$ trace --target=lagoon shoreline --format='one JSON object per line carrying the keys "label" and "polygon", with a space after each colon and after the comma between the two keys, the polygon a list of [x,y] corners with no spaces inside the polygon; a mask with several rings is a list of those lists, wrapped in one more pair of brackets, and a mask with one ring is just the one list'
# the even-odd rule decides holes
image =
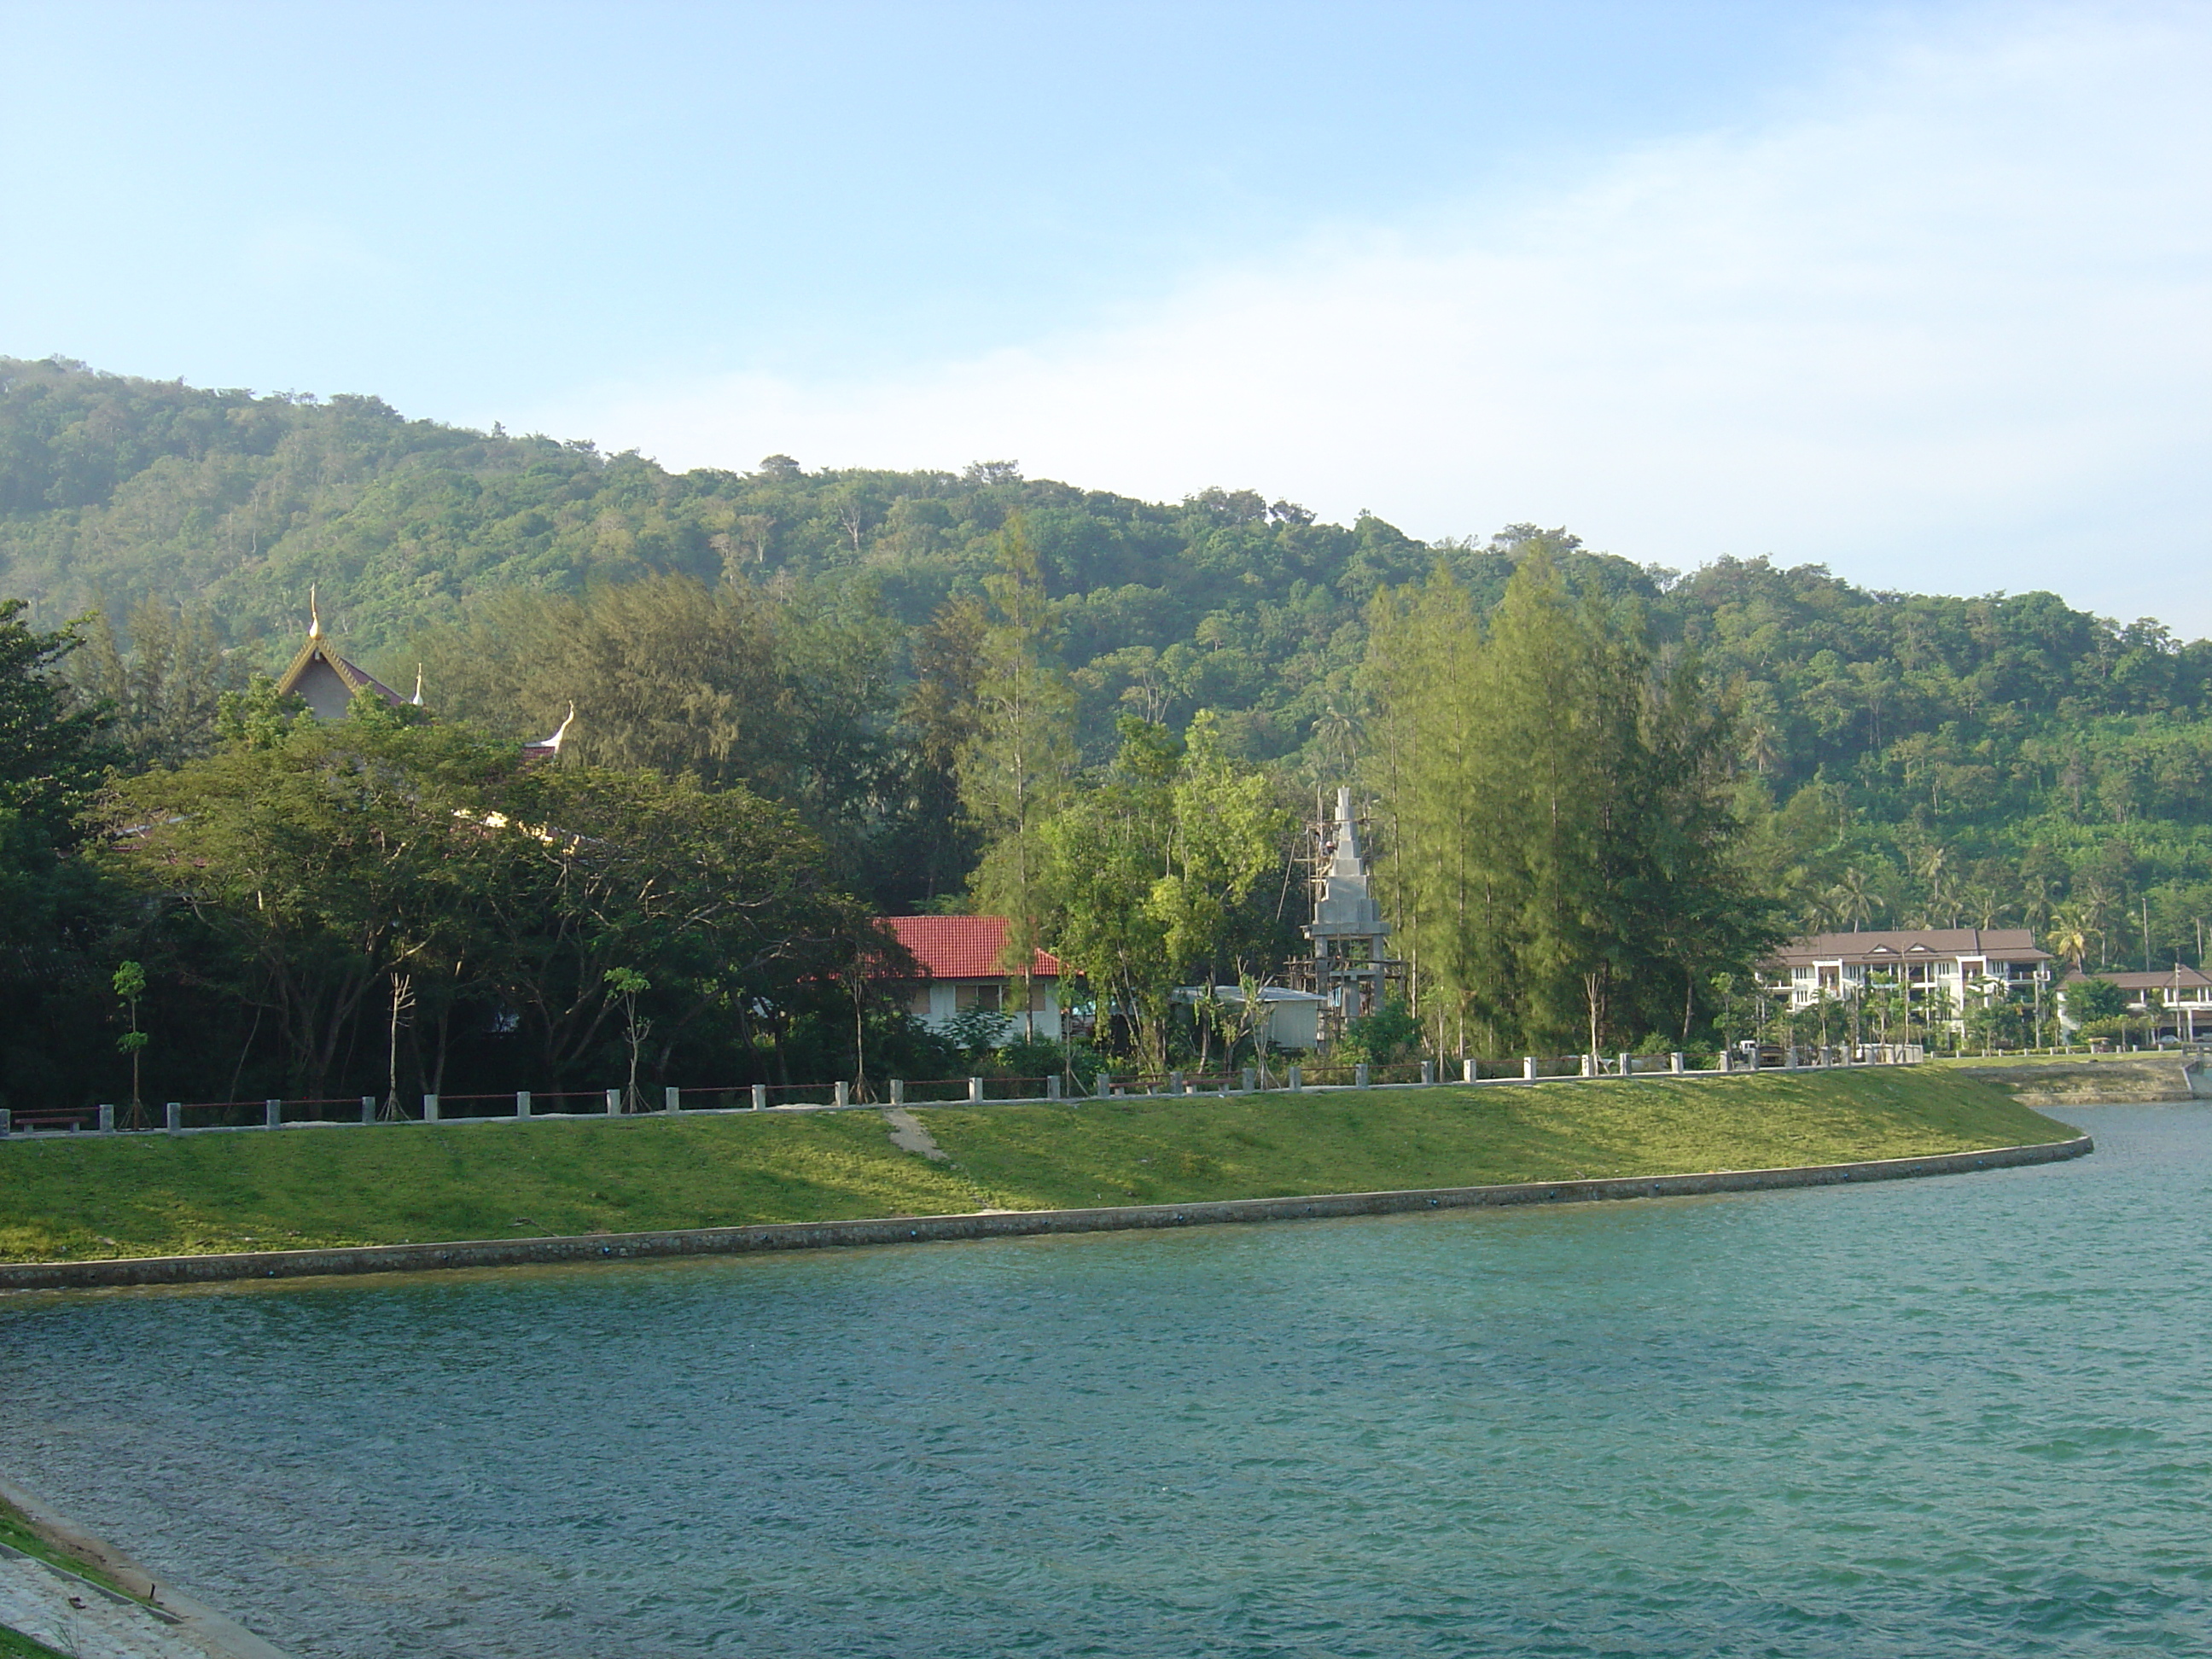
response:
{"label": "lagoon shoreline", "polygon": [[1000,1211],[549,1237],[0,1264],[0,1291],[14,1292],[295,1279],[801,1250],[1412,1212],[1699,1195],[1915,1178],[2060,1162],[2093,1152],[2093,1137],[2081,1133],[2068,1139],[1889,1159],[1741,1170],[1078,1208]]}

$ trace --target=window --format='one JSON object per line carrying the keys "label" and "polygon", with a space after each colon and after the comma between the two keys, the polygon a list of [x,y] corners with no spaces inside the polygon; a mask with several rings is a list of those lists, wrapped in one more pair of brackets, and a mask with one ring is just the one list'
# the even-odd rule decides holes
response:
{"label": "window", "polygon": [[956,1006],[960,1012],[977,1010],[988,1012],[1000,1012],[1002,1006],[1004,986],[994,981],[977,984],[962,984],[957,988]]}

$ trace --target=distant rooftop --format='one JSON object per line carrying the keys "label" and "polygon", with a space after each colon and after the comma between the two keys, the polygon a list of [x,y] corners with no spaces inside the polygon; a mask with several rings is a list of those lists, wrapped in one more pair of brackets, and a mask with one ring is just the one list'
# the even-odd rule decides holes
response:
{"label": "distant rooftop", "polygon": [[[943,980],[1007,978],[1009,970],[1001,965],[1008,924],[1004,917],[976,915],[921,915],[881,918],[921,966],[927,977]],[[1035,951],[1031,976],[1054,979],[1063,973],[1060,961],[1048,952]]]}
{"label": "distant rooftop", "polygon": [[1794,967],[1838,962],[1851,965],[1878,965],[1904,961],[1965,957],[2014,962],[2042,962],[2052,960],[2051,954],[2037,946],[2032,932],[2027,929],[1953,929],[1893,930],[1829,933],[1794,939],[1778,948],[1771,960],[1779,966]]}

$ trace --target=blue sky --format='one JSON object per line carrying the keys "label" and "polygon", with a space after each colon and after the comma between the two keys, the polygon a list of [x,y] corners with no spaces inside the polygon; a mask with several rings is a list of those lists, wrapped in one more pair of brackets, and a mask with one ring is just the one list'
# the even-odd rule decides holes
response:
{"label": "blue sky", "polygon": [[1566,524],[1615,553],[1684,567],[1725,552],[1827,562],[1857,580],[1955,592],[2051,586],[2102,611],[2212,632],[2206,402],[2209,10],[2203,5],[1732,3],[996,6],[102,5],[0,4],[9,96],[0,103],[0,353],[71,356],[118,371],[262,389],[377,392],[410,413],[640,447],[672,465],[745,465],[777,449],[811,465],[948,465],[1014,456],[1030,471],[1153,495],[1245,484],[1340,517],[1367,507],[1420,534],[1483,533],[1510,520]]}

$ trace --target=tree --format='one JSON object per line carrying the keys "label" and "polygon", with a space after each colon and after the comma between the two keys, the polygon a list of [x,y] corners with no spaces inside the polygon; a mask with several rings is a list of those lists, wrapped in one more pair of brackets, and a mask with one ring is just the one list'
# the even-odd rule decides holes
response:
{"label": "tree", "polygon": [[2100,978],[2088,978],[2069,984],[2064,990],[2065,1008],[2070,1021],[2078,1026],[2094,1021],[2124,1018],[2127,1011],[2126,992],[2113,981]]}
{"label": "tree", "polygon": [[146,1127],[141,1083],[141,1057],[149,1038],[139,1027],[138,1005],[148,987],[143,965],[136,961],[125,961],[117,969],[112,978],[112,993],[125,1005],[130,1029],[117,1042],[118,1051],[128,1055],[131,1063],[131,1088],[126,1127],[137,1128]]}
{"label": "tree", "polygon": [[1151,722],[1124,715],[1121,748],[1109,772],[1042,827],[1041,889],[1049,896],[1047,945],[1088,981],[1103,1011],[1117,1005],[1127,1011],[1140,1057],[1155,1072],[1167,1066],[1167,1015],[1175,988],[1198,975],[1211,987],[1239,929],[1239,912],[1267,878],[1280,872],[1291,823],[1262,775],[1229,759],[1222,750],[1216,721],[1202,712],[1182,738]]}
{"label": "tree", "polygon": [[109,860],[123,878],[165,896],[224,948],[204,963],[240,1000],[270,1013],[287,1052],[291,1091],[321,1097],[344,1057],[368,993],[380,981],[392,984],[396,1025],[401,979],[411,963],[465,952],[459,940],[488,858],[483,794],[521,768],[514,746],[489,742],[459,727],[422,726],[418,711],[393,709],[365,695],[346,720],[326,724],[306,718],[233,724],[235,735],[210,757],[120,782],[106,808],[107,822],[124,832]]}
{"label": "tree", "polygon": [[420,1066],[436,1093],[456,1030],[508,1030],[507,1087],[518,1063],[555,1088],[628,1052],[632,1077],[703,1032],[734,1031],[740,1053],[777,1033],[845,969],[866,909],[830,881],[823,849],[790,811],[738,788],[714,792],[650,773],[526,764],[516,745],[363,696],[343,721],[247,724],[208,759],[123,782],[107,807],[110,822],[131,830],[109,856],[119,875],[166,902],[172,932],[197,929],[196,972],[269,1019],[283,1054],[289,1092],[320,1096],[351,1066],[378,986],[392,997],[382,1041],[388,1101],[398,1097],[400,1015],[414,996],[428,1000],[438,1048]]}
{"label": "tree", "polygon": [[987,851],[971,884],[979,907],[1007,920],[1001,968],[1021,982],[1024,1036],[1033,1031],[1034,961],[1040,945],[1045,900],[1041,878],[1044,853],[1039,832],[1061,799],[1074,754],[1071,727],[1074,696],[1058,660],[1059,609],[1048,596],[1036,549],[1018,517],[1000,533],[997,570],[983,583],[991,605],[981,641],[974,728],[960,757],[959,777],[963,803],[987,840]]}
{"label": "tree", "polygon": [[1368,676],[1377,736],[1369,769],[1394,843],[1382,882],[1414,957],[1425,1024],[1474,1030],[1504,1051],[1582,1043],[1597,1052],[1614,1036],[1677,1027],[1686,1043],[1702,989],[1723,973],[1744,975],[1780,931],[1777,905],[1752,888],[1735,852],[1741,827],[1723,791],[1731,721],[1705,693],[1694,654],[1663,662],[1651,651],[1639,617],[1592,593],[1573,596],[1545,553],[1523,559],[1496,611],[1485,618],[1449,574],[1376,601]]}
{"label": "tree", "polygon": [[636,1009],[636,996],[652,989],[650,980],[632,969],[620,967],[607,969],[603,977],[609,988],[623,999],[625,1018],[624,1039],[629,1064],[627,1084],[623,1097],[627,1112],[642,1111],[637,1081],[640,1048],[651,1030],[651,1020],[640,1020]]}
{"label": "tree", "polygon": [[963,890],[979,854],[978,826],[962,803],[962,766],[981,728],[977,680],[990,622],[982,603],[972,594],[950,601],[910,637],[909,653],[914,679],[902,706],[900,719],[903,765],[897,781],[897,805],[889,825],[893,843],[885,848],[888,865],[905,876],[905,889],[894,898],[906,905],[927,905]]}
{"label": "tree", "polygon": [[81,641],[73,629],[43,634],[24,624],[21,601],[0,601],[0,1103],[42,1102],[107,1086],[97,1032],[110,1012],[112,985],[104,964],[116,960],[118,939],[132,923],[125,896],[103,879],[94,863],[82,856],[88,833],[83,816],[120,753],[110,738],[108,711],[73,694],[59,672]]}
{"label": "tree", "polygon": [[2060,908],[2054,915],[2047,938],[2053,954],[2072,962],[2077,972],[2082,969],[2084,957],[2090,944],[2091,932],[2087,917],[2079,907],[2067,906]]}

